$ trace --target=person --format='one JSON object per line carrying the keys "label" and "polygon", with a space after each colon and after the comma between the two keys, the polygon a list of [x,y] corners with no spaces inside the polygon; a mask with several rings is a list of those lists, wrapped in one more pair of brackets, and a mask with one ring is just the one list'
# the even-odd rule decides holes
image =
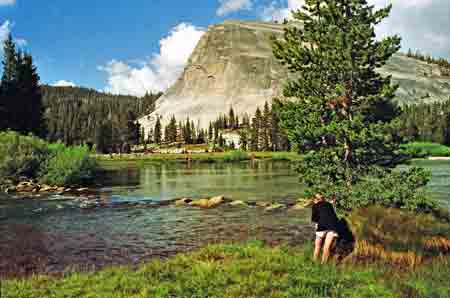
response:
{"label": "person", "polygon": [[326,263],[330,257],[331,251],[336,240],[339,236],[337,232],[339,225],[339,220],[333,206],[330,202],[327,202],[321,194],[316,194],[313,199],[312,214],[311,218],[312,222],[316,223],[316,233],[314,255],[314,260],[316,261],[319,259],[321,250],[323,249],[322,258],[322,263]]}

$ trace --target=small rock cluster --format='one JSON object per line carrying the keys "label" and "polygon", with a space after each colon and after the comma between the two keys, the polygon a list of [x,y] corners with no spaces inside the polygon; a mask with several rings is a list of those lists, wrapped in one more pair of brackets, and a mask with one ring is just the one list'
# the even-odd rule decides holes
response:
{"label": "small rock cluster", "polygon": [[66,194],[81,195],[86,195],[95,193],[94,191],[88,188],[70,187],[64,187],[52,186],[44,184],[40,184],[35,182],[31,180],[23,180],[16,185],[11,181],[7,181],[8,183],[4,188],[4,193],[46,193],[63,194],[68,193]]}
{"label": "small rock cluster", "polygon": [[226,205],[234,207],[257,207],[264,208],[264,211],[268,212],[272,212],[286,210],[302,210],[306,208],[305,202],[301,200],[297,201],[296,204],[291,205],[278,203],[262,202],[263,201],[255,202],[245,202],[241,200],[235,200],[227,199],[223,196],[215,196],[217,197],[199,199],[183,198],[179,199],[175,201],[175,206],[188,206],[200,208],[205,209],[209,209],[217,207],[221,205]]}

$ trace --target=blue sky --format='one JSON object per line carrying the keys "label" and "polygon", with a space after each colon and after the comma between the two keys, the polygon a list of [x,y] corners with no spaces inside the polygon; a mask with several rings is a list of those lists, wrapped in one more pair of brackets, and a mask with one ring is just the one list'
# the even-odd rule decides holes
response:
{"label": "blue sky", "polygon": [[[289,8],[298,8],[302,4],[302,0],[95,0],[79,0],[75,1],[59,0],[0,0],[0,40],[8,32],[12,32],[14,37],[34,56],[43,83],[51,84],[60,81],[117,93],[128,93],[140,95],[147,90],[163,90],[174,81],[182,70],[187,58],[198,40],[209,25],[221,22],[226,18],[268,20],[289,17]],[[448,0],[398,0],[390,22],[380,29],[380,34],[400,33],[408,40],[403,42],[405,47],[419,47],[433,54],[450,58],[450,24],[448,17],[450,12]],[[369,0],[375,4],[385,4],[389,0]],[[421,24],[420,30],[416,25]]]}

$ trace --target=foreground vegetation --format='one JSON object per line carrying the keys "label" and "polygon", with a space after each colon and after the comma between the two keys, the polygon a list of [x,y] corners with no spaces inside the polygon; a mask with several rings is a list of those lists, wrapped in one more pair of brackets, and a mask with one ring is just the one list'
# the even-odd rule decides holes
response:
{"label": "foreground vegetation", "polygon": [[429,215],[417,215],[396,210],[373,208],[352,213],[348,218],[354,227],[358,242],[353,253],[339,264],[319,265],[311,260],[312,250],[310,246],[295,248],[284,246],[271,248],[255,241],[242,245],[233,244],[213,245],[196,252],[177,256],[166,260],[155,260],[137,268],[117,267],[94,273],[72,273],[60,278],[38,276],[25,280],[10,280],[3,283],[3,298],[73,297],[94,298],[119,297],[175,297],[179,298],[246,297],[306,297],[310,298],[335,297],[437,297],[448,298],[450,293],[448,282],[450,278],[450,227],[447,223],[437,220]]}
{"label": "foreground vegetation", "polygon": [[450,157],[450,147],[441,144],[428,142],[413,142],[401,146],[404,151],[405,149],[405,153],[414,158],[437,157]]}
{"label": "foreground vegetation", "polygon": [[83,184],[91,182],[97,165],[95,160],[90,156],[91,150],[86,146],[74,146],[70,147],[60,143],[50,144],[43,140],[33,136],[24,136],[12,131],[0,132],[0,177],[7,177],[13,180],[23,180],[19,178],[37,179],[42,183],[59,186]]}
{"label": "foreground vegetation", "polygon": [[294,152],[255,152],[233,151],[228,152],[201,153],[183,154],[161,154],[157,153],[141,155],[137,154],[124,154],[111,157],[110,155],[96,155],[97,160],[104,164],[111,162],[117,163],[134,161],[139,162],[185,162],[189,159],[196,162],[236,162],[249,160],[253,157],[258,160],[294,161],[298,160],[302,157]]}

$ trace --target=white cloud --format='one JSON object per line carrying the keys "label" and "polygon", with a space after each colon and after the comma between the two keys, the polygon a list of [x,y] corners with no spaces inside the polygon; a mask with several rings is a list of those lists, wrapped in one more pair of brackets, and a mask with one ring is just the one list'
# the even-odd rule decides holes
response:
{"label": "white cloud", "polygon": [[252,1],[250,0],[219,0],[220,4],[219,8],[217,9],[216,13],[218,16],[222,16],[235,12],[242,10],[251,10],[252,8]]}
{"label": "white cloud", "polygon": [[[395,34],[399,34],[402,38],[402,45],[404,52],[409,48],[420,50],[437,57],[441,57],[450,58],[450,0],[369,0],[368,2],[374,5],[378,8],[393,4],[393,8],[390,16],[381,23],[377,28],[377,35],[383,37]],[[291,18],[291,9],[300,9],[305,0],[274,0],[267,6],[262,8],[260,15],[261,19],[268,21],[280,21]]]}
{"label": "white cloud", "polygon": [[11,24],[9,20],[6,20],[0,27],[0,41],[2,45],[5,40],[6,40],[11,32]]}
{"label": "white cloud", "polygon": [[[9,20],[7,20],[1,25],[0,26],[0,51],[3,51],[3,45],[4,41],[8,39],[8,37],[11,32],[13,25]],[[14,40],[16,43],[18,47],[23,47],[27,45],[28,44],[27,40],[26,40],[22,38],[18,38]]]}
{"label": "white cloud", "polygon": [[393,4],[394,6],[411,7],[417,7],[415,8],[425,7],[431,5],[433,0],[369,0],[369,3],[376,5],[378,7],[382,6],[383,7],[389,4]]}
{"label": "white cloud", "polygon": [[370,2],[378,7],[393,3],[392,14],[377,27],[377,32],[378,36],[383,37],[395,34],[399,34],[402,38],[403,52],[410,48],[414,50],[418,49],[424,53],[430,54],[437,57],[442,57],[450,59],[450,1],[446,0],[371,0]]}
{"label": "white cloud", "polygon": [[272,1],[270,5],[263,7],[261,14],[261,18],[265,21],[282,21],[285,19],[291,19],[292,17],[291,11],[300,9],[304,3],[304,0],[290,0],[281,2],[280,0]]}
{"label": "white cloud", "polygon": [[70,81],[62,80],[60,80],[58,81],[53,84],[53,86],[58,87],[76,87],[76,84]]}
{"label": "white cloud", "polygon": [[16,0],[0,0],[0,6],[14,5],[16,2]]}
{"label": "white cloud", "polygon": [[190,24],[182,23],[172,29],[168,36],[160,40],[160,52],[154,55],[147,61],[137,66],[122,61],[114,60],[110,61],[107,65],[98,67],[98,69],[108,74],[107,85],[105,91],[116,94],[128,94],[142,96],[149,91],[164,91],[174,83],[181,74],[191,54],[204,32],[205,31]]}

